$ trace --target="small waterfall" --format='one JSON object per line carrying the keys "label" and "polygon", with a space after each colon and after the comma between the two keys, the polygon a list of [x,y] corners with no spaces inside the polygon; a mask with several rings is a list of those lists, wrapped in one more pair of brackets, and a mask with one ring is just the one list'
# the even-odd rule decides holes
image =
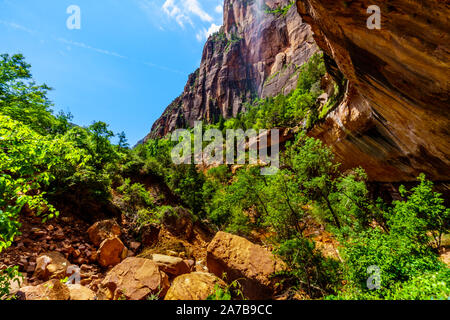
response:
{"label": "small waterfall", "polygon": [[258,72],[259,76],[258,83],[259,83],[258,90],[258,94],[260,95],[262,91],[264,83],[265,77],[264,66],[261,60],[261,56],[262,34],[262,22],[266,13],[265,12],[265,6],[266,8],[265,0],[255,0],[255,4],[253,7],[255,18],[255,27],[254,32],[257,34],[253,37],[256,41],[253,48],[251,50],[253,54],[252,55],[256,58],[257,64],[255,67]]}

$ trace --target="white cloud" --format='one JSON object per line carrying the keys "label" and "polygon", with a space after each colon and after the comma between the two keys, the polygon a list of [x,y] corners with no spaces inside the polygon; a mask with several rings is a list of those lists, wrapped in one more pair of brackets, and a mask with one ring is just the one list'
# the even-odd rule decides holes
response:
{"label": "white cloud", "polygon": [[204,39],[204,31],[206,30],[202,29],[204,30],[200,30],[196,35],[197,40],[200,42]]}
{"label": "white cloud", "polygon": [[211,35],[220,30],[221,26],[212,23],[208,30],[207,30],[204,28],[197,33],[196,36],[197,40],[200,41],[201,41],[208,38]]}
{"label": "white cloud", "polygon": [[57,38],[56,40],[67,45],[78,47],[90,50],[103,54],[120,58],[124,59],[128,58],[115,52],[110,51],[93,47],[90,46],[84,43],[72,41],[73,40],[69,40],[62,38]]}
{"label": "white cloud", "polygon": [[171,29],[169,25],[180,27],[184,29],[190,26],[194,31],[193,35],[195,35],[198,41],[202,41],[211,34],[219,30],[222,19],[223,8],[220,4],[220,0],[213,1],[213,3],[208,3],[208,1],[192,0],[135,0],[138,4],[142,11],[144,11],[160,31],[163,25],[163,30]]}
{"label": "white cloud", "polygon": [[11,28],[22,31],[26,32],[30,34],[35,34],[36,32],[37,31],[32,30],[14,22],[4,21],[5,20],[0,20],[0,24],[2,24]]}
{"label": "white cloud", "polygon": [[168,0],[163,4],[162,8],[165,13],[171,17],[173,17],[180,13],[180,9],[174,4],[174,0]]}
{"label": "white cloud", "polygon": [[181,14],[175,17],[176,22],[182,27],[184,28],[186,22],[187,23],[191,25],[191,26],[195,26],[194,25],[192,21],[188,16]]}
{"label": "white cloud", "polygon": [[152,63],[148,62],[144,62],[145,65],[150,67],[157,68],[164,71],[168,71],[174,73],[180,74],[181,75],[185,75],[185,73],[176,69],[169,68],[161,65],[159,65]]}
{"label": "white cloud", "polygon": [[208,13],[203,10],[201,6],[198,2],[198,0],[184,0],[183,4],[186,10],[196,15],[203,21],[207,22],[211,22],[214,20],[213,19]]}
{"label": "white cloud", "polygon": [[[189,24],[194,27],[193,18],[195,17],[200,19],[201,21],[210,23],[214,21],[211,15],[205,11],[197,0],[166,0],[163,4],[161,8],[167,17],[174,19],[183,29],[186,24]],[[146,2],[144,1],[144,7]]]}
{"label": "white cloud", "polygon": [[207,32],[208,37],[209,36],[219,31],[221,27],[222,26],[217,25],[213,23],[210,27]]}
{"label": "white cloud", "polygon": [[161,8],[164,13],[170,18],[174,18],[178,25],[180,25],[183,29],[187,23],[188,24],[192,26],[194,26],[193,22],[188,13],[189,10],[186,10],[176,3],[175,4],[175,0],[166,0],[162,6]]}

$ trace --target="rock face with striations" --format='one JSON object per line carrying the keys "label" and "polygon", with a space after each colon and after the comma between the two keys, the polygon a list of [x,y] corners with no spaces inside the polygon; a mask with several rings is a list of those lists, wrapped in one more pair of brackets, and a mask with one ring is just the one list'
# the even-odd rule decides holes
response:
{"label": "rock face with striations", "polygon": [[204,47],[200,68],[190,75],[183,93],[173,101],[153,126],[151,132],[145,139],[164,136],[177,128],[192,126],[197,119],[212,123],[222,116],[226,118],[233,117],[243,110],[245,102],[255,97],[264,97],[289,92],[296,87],[298,69],[318,50],[313,40],[310,27],[303,22],[294,5],[285,14],[268,11],[290,6],[291,0],[224,0],[224,22],[219,32],[209,37]]}
{"label": "rock face with striations", "polygon": [[[413,180],[422,171],[434,180],[448,181],[450,177],[450,127],[449,114],[450,68],[449,1],[433,0],[426,1],[402,0],[395,1],[371,0],[340,1],[306,0],[297,2],[297,7],[305,22],[312,26],[316,43],[331,59],[327,59],[329,69],[336,76],[341,71],[350,82],[346,98],[336,110],[330,114],[324,123],[314,128],[310,134],[321,139],[332,147],[339,161],[347,168],[363,165],[371,180],[390,182]],[[381,10],[381,29],[368,30],[366,23],[369,16],[366,9],[371,5],[378,5]]]}

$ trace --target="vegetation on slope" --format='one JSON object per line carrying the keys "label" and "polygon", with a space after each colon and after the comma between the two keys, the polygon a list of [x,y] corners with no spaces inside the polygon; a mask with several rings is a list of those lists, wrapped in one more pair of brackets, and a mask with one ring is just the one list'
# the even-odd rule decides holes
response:
{"label": "vegetation on slope", "polygon": [[290,9],[295,3],[295,1],[291,1],[290,3],[284,6],[280,6],[273,9],[270,9],[265,3],[265,13],[270,14],[278,15],[282,16],[286,16],[286,15]]}
{"label": "vegetation on slope", "polygon": [[[329,148],[300,132],[294,141],[288,143],[282,158],[282,168],[274,176],[261,176],[258,166],[243,166],[234,173],[229,166],[218,166],[203,173],[194,164],[174,165],[169,154],[174,143],[167,139],[151,140],[130,150],[123,133],[119,135],[119,144],[113,145],[110,140],[114,135],[102,121],[83,128],[70,124],[70,115],[54,115],[46,95],[49,87],[36,85],[32,80],[29,66],[21,55],[2,55],[0,66],[0,251],[8,247],[20,232],[19,216],[26,207],[33,208],[46,220],[57,217],[62,202],[81,214],[78,202],[112,203],[112,192],[120,196],[120,208],[138,227],[158,221],[166,210],[177,211],[170,205],[186,207],[195,218],[210,223],[218,229],[246,236],[264,230],[276,252],[290,268],[281,275],[283,288],[303,292],[308,298],[351,299],[444,299],[449,297],[450,269],[437,259],[442,236],[449,231],[450,210],[444,206],[441,195],[433,192],[433,184],[421,175],[416,186],[410,190],[401,187],[403,199],[390,204],[370,197],[364,171],[359,168],[343,173]],[[236,119],[222,120],[211,126],[224,130],[228,128],[267,128],[297,125],[302,122],[306,128],[314,124],[319,113],[316,101],[322,90],[318,84],[325,71],[320,57],[316,56],[303,68],[297,89],[288,95],[258,101]],[[340,259],[324,256],[306,232],[310,220],[321,222],[339,243]],[[166,185],[173,199],[153,198],[141,181],[149,177]],[[0,271],[0,298],[6,298],[9,288],[9,280],[18,276],[17,269],[11,268]],[[368,270],[374,265],[380,273],[379,289],[370,290]]]}

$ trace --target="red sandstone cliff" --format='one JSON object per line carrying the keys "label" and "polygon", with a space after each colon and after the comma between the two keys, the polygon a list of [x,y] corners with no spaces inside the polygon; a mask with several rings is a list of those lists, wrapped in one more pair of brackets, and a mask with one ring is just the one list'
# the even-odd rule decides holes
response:
{"label": "red sandstone cliff", "polygon": [[[224,24],[220,33],[210,37],[205,45],[201,66],[189,79],[183,94],[174,101],[154,125],[149,137],[161,137],[178,127],[191,126],[195,120],[214,121],[221,115],[225,118],[234,116],[242,110],[244,102],[255,96],[266,96],[289,92],[295,85],[297,68],[317,50],[315,43],[324,51],[329,73],[335,77],[345,76],[349,83],[345,98],[336,110],[332,111],[323,122],[315,126],[309,133],[330,145],[344,168],[362,166],[368,173],[370,180],[385,182],[412,181],[423,171],[434,181],[450,181],[449,99],[450,81],[450,38],[449,31],[450,1],[379,0],[369,1],[364,0],[346,1],[308,0],[297,1],[298,14],[294,5],[285,16],[265,13],[257,1],[225,0]],[[381,10],[381,30],[369,30],[365,24],[369,15],[366,10],[369,5],[378,5]],[[267,6],[274,8],[288,4],[287,0],[265,0]]]}
{"label": "red sandstone cliff", "polygon": [[[337,109],[329,115],[324,124],[315,127],[310,134],[320,138],[333,147],[338,158],[346,167],[363,166],[373,181],[406,181],[414,179],[420,172],[425,172],[433,180],[448,181],[450,177],[450,125],[449,112],[450,68],[449,1],[436,0],[422,1],[405,0],[387,1],[344,1],[306,0],[297,2],[298,9],[304,20],[312,26],[316,42],[324,52],[336,62],[337,66],[349,81],[351,89],[347,98]],[[381,10],[381,30],[369,30],[366,26],[368,5],[378,5]]]}
{"label": "red sandstone cliff", "polygon": [[308,60],[318,49],[313,40],[310,27],[303,22],[294,5],[285,15],[265,12],[266,7],[273,9],[287,6],[292,2],[288,0],[224,0],[224,21],[220,32],[209,37],[204,47],[200,68],[190,75],[183,93],[173,101],[153,126],[151,132],[146,138],[163,136],[177,128],[193,125],[196,120],[211,122],[217,121],[221,115],[225,118],[234,117],[243,110],[243,103],[255,97],[272,96],[282,92],[287,93],[296,87],[298,68]]}

